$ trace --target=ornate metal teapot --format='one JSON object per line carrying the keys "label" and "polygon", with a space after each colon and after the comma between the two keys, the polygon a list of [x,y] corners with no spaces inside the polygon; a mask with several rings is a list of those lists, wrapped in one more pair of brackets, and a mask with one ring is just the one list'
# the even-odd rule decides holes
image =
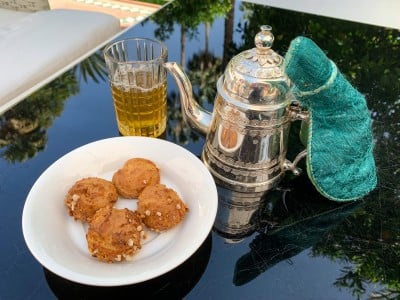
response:
{"label": "ornate metal teapot", "polygon": [[282,178],[286,170],[291,170],[296,173],[300,171],[296,167],[297,161],[307,154],[303,151],[297,156],[293,163],[286,159],[287,146],[290,123],[294,120],[307,118],[295,104],[295,100],[290,90],[290,82],[284,71],[283,66],[284,59],[271,49],[274,38],[269,25],[263,25],[260,32],[255,36],[255,48],[243,52],[232,58],[223,74],[218,81],[213,113],[207,111],[198,104],[193,98],[191,83],[182,69],[177,63],[169,62],[164,65],[177,82],[180,93],[183,115],[187,123],[193,128],[206,135],[206,140],[202,155],[202,159],[218,183],[237,191],[254,192],[266,191],[276,186]]}

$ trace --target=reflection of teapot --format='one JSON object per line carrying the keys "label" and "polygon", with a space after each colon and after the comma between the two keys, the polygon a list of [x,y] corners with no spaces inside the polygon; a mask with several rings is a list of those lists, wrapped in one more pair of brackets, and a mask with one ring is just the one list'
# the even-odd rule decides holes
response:
{"label": "reflection of teapot", "polygon": [[263,204],[266,200],[266,194],[269,193],[261,192],[256,193],[254,192],[247,192],[234,191],[217,184],[218,196],[218,208],[216,217],[213,228],[217,234],[225,238],[225,241],[232,243],[233,242],[238,242],[247,236],[251,235],[258,228],[260,221],[260,213],[263,209]]}
{"label": "reflection of teapot", "polygon": [[187,123],[193,128],[207,135],[202,155],[202,159],[213,175],[217,179],[226,186],[235,190],[261,192],[276,186],[288,169],[297,172],[296,164],[298,160],[304,156],[305,152],[300,153],[293,163],[289,162],[286,158],[288,137],[291,121],[306,118],[306,115],[293,106],[294,99],[290,91],[290,82],[283,69],[283,58],[271,49],[274,38],[270,26],[264,25],[256,36],[255,41],[256,48],[245,51],[234,57],[229,63],[224,73],[219,79],[217,85],[217,93],[213,113],[206,111],[193,99],[192,87],[189,80],[180,66],[173,62],[169,62],[164,65],[175,79],[180,91],[183,115]]}

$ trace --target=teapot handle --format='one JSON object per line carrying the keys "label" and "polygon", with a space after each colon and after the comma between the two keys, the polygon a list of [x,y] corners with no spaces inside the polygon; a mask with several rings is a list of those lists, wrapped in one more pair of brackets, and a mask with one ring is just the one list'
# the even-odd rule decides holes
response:
{"label": "teapot handle", "polygon": [[307,151],[305,148],[304,150],[297,154],[297,155],[293,161],[293,162],[290,161],[286,159],[283,165],[283,169],[286,171],[290,171],[296,176],[300,175],[302,172],[302,170],[301,169],[297,167],[297,165],[301,160],[302,159],[307,156]]}
{"label": "teapot handle", "polygon": [[[296,101],[293,101],[289,108],[290,112],[291,121],[302,120],[300,121],[308,123],[309,119],[309,112],[301,107],[300,103]],[[294,175],[298,176],[302,173],[301,169],[297,167],[297,165],[301,160],[307,156],[307,149],[305,149],[296,155],[295,159],[292,162],[287,159],[285,161],[283,165],[283,169],[286,171],[291,171]]]}

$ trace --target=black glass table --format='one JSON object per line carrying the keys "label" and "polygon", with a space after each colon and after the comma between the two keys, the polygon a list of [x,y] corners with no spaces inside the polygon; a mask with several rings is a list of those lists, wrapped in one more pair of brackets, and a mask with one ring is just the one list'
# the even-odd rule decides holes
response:
{"label": "black glass table", "polygon": [[[82,299],[101,298],[124,299],[136,297],[179,299],[365,299],[384,297],[392,299],[400,296],[400,72],[400,32],[396,30],[235,1],[233,8],[213,1],[197,1],[203,4],[194,4],[189,1],[174,1],[148,19],[126,31],[121,37],[142,36],[161,39],[169,48],[169,60],[178,62],[184,66],[191,79],[196,97],[204,107],[212,109],[216,88],[216,80],[222,73],[228,61],[239,52],[254,47],[254,37],[263,23],[271,25],[275,33],[274,50],[284,56],[292,39],[301,34],[312,38],[338,66],[351,83],[366,97],[373,121],[374,149],[378,175],[378,188],[362,199],[347,203],[337,203],[324,198],[314,188],[305,172],[296,178],[288,174],[278,187],[259,197],[263,205],[249,215],[248,211],[241,212],[250,225],[235,234],[224,232],[223,228],[215,226],[200,248],[186,261],[173,270],[149,281],[133,285],[114,287],[98,287],[85,285],[64,279],[41,266],[30,253],[24,241],[21,225],[23,206],[31,187],[44,170],[60,157],[78,147],[96,140],[118,136],[112,101],[101,51],[95,53],[0,116],[0,232],[1,236],[0,259],[0,299]],[[200,158],[205,138],[185,125],[180,110],[179,94],[174,82],[168,78],[168,127],[163,137],[187,149]],[[298,138],[299,124],[294,123],[290,133],[288,154],[289,158],[303,148]],[[216,224],[230,221],[229,210],[217,212]],[[230,197],[230,191],[218,186],[220,199]]]}

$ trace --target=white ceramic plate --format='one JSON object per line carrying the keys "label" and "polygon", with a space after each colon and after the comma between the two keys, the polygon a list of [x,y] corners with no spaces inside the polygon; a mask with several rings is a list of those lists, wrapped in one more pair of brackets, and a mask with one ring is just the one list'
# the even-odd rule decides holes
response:
{"label": "white ceramic plate", "polygon": [[[72,281],[96,286],[112,286],[132,284],[144,281],[165,273],[181,264],[195,252],[207,237],[213,225],[216,216],[218,197],[214,180],[206,168],[197,157],[182,147],[167,141],[153,138],[137,137],[115,137],[94,142],[76,149],[57,160],[37,179],[27,197],[23,212],[22,221],[23,234],[28,247],[36,259],[45,267],[56,274]],[[142,248],[132,261],[110,264],[101,262],[89,255],[85,238],[86,228],[80,221],[75,221],[68,214],[64,202],[65,195],[74,182],[83,177],[96,176],[111,180],[113,174],[128,159],[133,157],[143,157],[155,161],[161,172],[161,182],[177,191],[189,208],[189,211],[182,223],[170,230],[160,234],[150,234]],[[116,206],[136,209],[136,200],[119,199]]]}

